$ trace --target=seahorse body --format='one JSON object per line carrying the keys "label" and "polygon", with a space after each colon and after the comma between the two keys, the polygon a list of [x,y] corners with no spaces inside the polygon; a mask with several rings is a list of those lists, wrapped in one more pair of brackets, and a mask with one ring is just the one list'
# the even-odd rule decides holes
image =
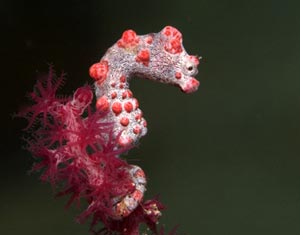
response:
{"label": "seahorse body", "polygon": [[[129,80],[135,76],[149,79],[178,86],[184,93],[190,93],[197,90],[199,83],[194,77],[197,73],[197,68],[199,61],[197,57],[188,55],[182,44],[182,35],[178,30],[170,26],[166,26],[161,32],[144,35],[138,35],[132,30],[126,30],[121,37],[105,54],[99,62],[92,65],[89,71],[91,77],[95,80],[96,94],[97,97],[96,108],[103,112],[107,112],[106,119],[115,124],[113,132],[114,136],[118,144],[118,148],[129,146],[137,143],[139,139],[147,133],[147,121],[143,118],[143,114],[139,107],[139,103],[134,97],[129,88]],[[141,168],[133,165],[129,165],[128,171],[136,190],[121,198],[112,198],[115,205],[113,219],[120,219],[129,215],[139,204],[142,200],[145,191],[146,177]],[[152,205],[151,211],[144,211],[159,217],[160,213],[155,205]]]}
{"label": "seahorse body", "polygon": [[108,112],[107,118],[115,123],[114,135],[118,140],[120,147],[127,146],[138,142],[139,139],[147,133],[147,122],[143,117],[143,113],[139,108],[139,104],[129,89],[129,79],[135,76],[175,85],[180,87],[183,92],[190,93],[197,90],[199,83],[194,77],[197,73],[197,68],[199,61],[197,57],[188,55],[182,44],[182,35],[178,30],[170,26],[166,26],[161,32],[144,35],[138,35],[132,30],[127,30],[123,33],[122,38],[110,48],[107,51],[100,61],[90,67],[90,76],[95,79],[97,102],[96,107],[104,112]]}

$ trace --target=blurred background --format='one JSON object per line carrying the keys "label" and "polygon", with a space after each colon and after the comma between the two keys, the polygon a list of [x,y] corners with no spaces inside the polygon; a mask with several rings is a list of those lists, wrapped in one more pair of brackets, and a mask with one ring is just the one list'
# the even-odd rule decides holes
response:
{"label": "blurred background", "polygon": [[182,32],[185,48],[191,54],[202,55],[198,78],[202,84],[197,92],[190,95],[183,94],[177,88],[144,80],[132,80],[131,87],[140,104],[149,125],[149,134],[142,139],[140,146],[124,156],[132,164],[138,164],[144,169],[148,177],[148,187],[146,198],[158,195],[167,208],[160,222],[169,230],[178,224],[181,232],[188,235],[263,235],[300,234],[300,92],[300,2],[296,0],[278,1],[213,0],[131,1],[16,1],[2,0],[0,4],[1,30],[1,111],[0,216],[0,233],[6,235],[29,234],[33,235],[88,234],[88,225],[78,225],[73,218],[82,211],[75,208],[64,210],[65,198],[55,199],[50,185],[40,183],[38,174],[28,174],[34,160],[22,147],[22,129],[26,124],[24,120],[12,119],[12,114],[28,102],[24,95],[33,88],[37,72],[47,72],[49,63],[53,63],[57,72],[67,71],[67,83],[62,93],[70,94],[78,87],[91,81],[88,75],[88,67],[102,57],[108,47],[114,44],[125,29],[133,29],[139,34],[158,32],[166,25],[173,25]]}

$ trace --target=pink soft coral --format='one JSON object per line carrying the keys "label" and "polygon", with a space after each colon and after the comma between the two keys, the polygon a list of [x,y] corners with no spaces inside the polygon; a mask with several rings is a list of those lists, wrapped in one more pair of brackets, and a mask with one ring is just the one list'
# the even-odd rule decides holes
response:
{"label": "pink soft coral", "polygon": [[[63,75],[57,78],[51,66],[49,74],[37,81],[33,91],[30,95],[33,104],[27,108],[23,109],[18,115],[27,119],[29,123],[25,130],[32,136],[27,140],[28,149],[38,161],[33,167],[34,172],[43,169],[41,180],[48,181],[54,186],[63,185],[58,195],[71,195],[67,207],[76,201],[78,205],[81,198],[86,199],[89,205],[78,218],[78,222],[84,222],[86,218],[92,216],[91,230],[100,234],[111,234],[115,232],[126,235],[138,235],[140,223],[146,223],[151,230],[157,234],[156,224],[160,215],[160,211],[164,207],[155,199],[143,202],[129,215],[125,217],[116,218],[116,205],[135,190],[134,180],[129,171],[134,167],[118,157],[122,153],[129,148],[116,148],[117,144],[113,134],[113,123],[105,121],[107,113],[91,109],[91,105],[93,98],[93,93],[90,86],[84,86],[77,89],[72,97],[62,99],[57,97],[56,93],[64,79]],[[94,226],[101,221],[105,227],[99,231],[94,231]]]}

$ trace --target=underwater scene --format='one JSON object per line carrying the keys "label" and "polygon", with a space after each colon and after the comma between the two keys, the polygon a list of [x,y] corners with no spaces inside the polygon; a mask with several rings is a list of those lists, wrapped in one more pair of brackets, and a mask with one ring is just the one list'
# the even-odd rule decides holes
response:
{"label": "underwater scene", "polygon": [[228,235],[265,235],[300,234],[300,78],[300,22],[298,1],[191,0],[183,1],[74,1],[70,2],[48,1],[4,1],[0,4],[3,32],[1,39],[2,86],[1,145],[0,233],[10,235],[24,234],[37,235],[89,234],[110,235]]}

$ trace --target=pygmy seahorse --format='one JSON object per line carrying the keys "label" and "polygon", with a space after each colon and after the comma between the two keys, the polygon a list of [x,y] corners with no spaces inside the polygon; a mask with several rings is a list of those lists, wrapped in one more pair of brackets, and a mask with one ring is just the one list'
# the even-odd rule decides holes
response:
{"label": "pygmy seahorse", "polygon": [[[118,144],[118,148],[127,147],[136,144],[140,138],[146,134],[147,130],[147,122],[143,117],[143,113],[139,108],[139,104],[129,89],[129,80],[136,76],[174,85],[179,86],[182,91],[186,93],[190,93],[197,90],[199,83],[194,77],[198,72],[197,67],[199,63],[198,57],[189,55],[185,50],[182,44],[182,34],[175,28],[167,25],[161,32],[144,35],[138,35],[132,30],[126,30],[121,37],[105,54],[99,62],[92,65],[89,71],[90,75],[95,81],[96,94],[97,98],[96,107],[99,111],[107,113],[106,117],[107,121],[114,123],[113,136]],[[113,198],[114,206],[113,219],[120,219],[129,215],[139,204],[143,200],[143,196],[146,189],[146,177],[143,171],[140,167],[133,165],[129,165],[128,169],[125,169],[129,174],[135,189],[130,193],[121,198]],[[160,217],[160,211],[153,205],[151,210],[144,213],[151,214],[156,217]]]}
{"label": "pygmy seahorse", "polygon": [[135,76],[175,85],[180,87],[183,92],[188,93],[196,91],[200,82],[193,77],[198,73],[197,67],[199,63],[198,57],[189,55],[185,50],[182,44],[182,34],[175,28],[167,25],[161,32],[144,35],[138,35],[132,30],[126,30],[121,37],[105,54],[99,62],[92,65],[89,70],[90,76],[95,80],[96,94],[97,98],[96,107],[99,111],[108,112],[107,119],[111,122],[115,123],[114,130],[114,136],[117,140],[119,147],[129,146],[138,142],[139,139],[147,133],[147,122],[143,117],[143,113],[139,108],[139,104],[129,89],[129,80]]}

